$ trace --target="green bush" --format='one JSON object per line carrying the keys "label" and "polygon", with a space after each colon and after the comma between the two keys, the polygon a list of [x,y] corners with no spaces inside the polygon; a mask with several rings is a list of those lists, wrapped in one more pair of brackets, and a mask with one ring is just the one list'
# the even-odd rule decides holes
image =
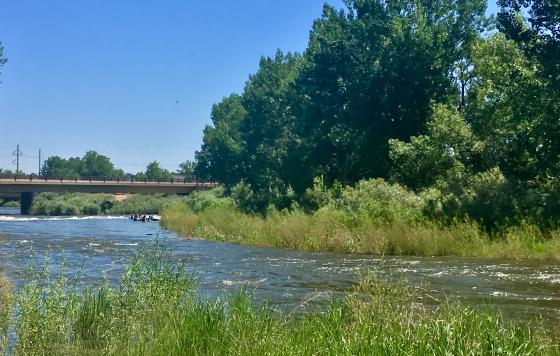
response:
{"label": "green bush", "polygon": [[159,214],[164,208],[172,205],[181,203],[184,199],[182,197],[175,195],[168,196],[163,194],[131,194],[123,201],[114,203],[111,208],[107,210],[107,213],[120,215],[127,214]]}
{"label": "green bush", "polygon": [[225,204],[233,204],[232,200],[224,197],[224,193],[223,188],[217,188],[212,190],[206,191],[195,191],[193,192],[185,198],[185,203],[192,211],[197,213],[202,211],[213,206]]}
{"label": "green bush", "polygon": [[341,209],[351,216],[366,218],[378,223],[387,224],[398,222],[403,223],[415,223],[423,220],[423,216],[424,202],[419,196],[397,184],[390,184],[381,179],[362,180],[354,187],[347,187],[342,190],[341,197],[336,203],[337,207]]}
{"label": "green bush", "polygon": [[114,196],[107,194],[96,194],[74,193],[58,194],[60,193],[41,193],[34,199],[33,210],[34,214],[41,215],[48,215],[69,216],[76,215],[80,216],[85,215],[96,215],[107,212],[106,207],[112,205],[114,201]]}
{"label": "green bush", "polygon": [[33,212],[38,215],[60,215],[64,216],[75,215],[81,216],[86,215],[113,214],[130,214],[134,213],[143,214],[149,214],[158,213],[165,207],[183,202],[183,198],[175,195],[168,196],[161,194],[130,194],[126,200],[119,202],[116,201],[113,195],[103,194],[67,193],[65,194],[51,193],[41,193],[34,199]]}

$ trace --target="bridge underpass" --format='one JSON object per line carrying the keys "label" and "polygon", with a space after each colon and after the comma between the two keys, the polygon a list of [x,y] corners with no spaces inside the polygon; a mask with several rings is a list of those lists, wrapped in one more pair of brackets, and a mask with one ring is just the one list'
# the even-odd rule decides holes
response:
{"label": "bridge underpass", "polygon": [[30,215],[32,211],[33,198],[37,193],[46,192],[54,192],[107,193],[111,194],[124,193],[153,193],[176,194],[186,195],[196,190],[203,190],[210,189],[218,185],[215,183],[208,183],[177,181],[177,180],[154,182],[146,181],[120,180],[112,181],[104,179],[103,180],[81,179],[47,179],[30,177],[28,178],[6,179],[0,179],[0,197],[12,197],[19,194],[22,215]]}

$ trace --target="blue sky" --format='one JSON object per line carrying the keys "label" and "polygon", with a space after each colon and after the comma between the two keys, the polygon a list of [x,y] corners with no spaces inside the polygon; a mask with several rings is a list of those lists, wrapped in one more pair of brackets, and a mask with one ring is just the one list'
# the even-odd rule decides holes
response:
{"label": "blue sky", "polygon": [[[57,155],[64,157],[81,156],[88,150],[95,150],[110,157],[117,166],[128,172],[142,171],[150,160],[157,160],[166,168],[175,170],[180,162],[192,158],[201,143],[203,129],[210,121],[211,105],[233,92],[240,92],[249,74],[256,71],[261,55],[273,55],[277,48],[287,51],[302,51],[306,46],[308,34],[313,20],[320,16],[324,0],[291,0],[273,1],[249,0],[187,1],[183,0],[147,1],[119,0],[82,1],[58,0],[0,0],[0,39],[9,62],[2,70],[0,89],[0,168],[14,169],[12,153],[18,143],[25,156],[21,159],[21,167],[28,172],[36,172],[38,149],[42,149],[43,157]],[[341,6],[342,0],[329,0],[332,5]],[[495,12],[493,0],[489,12]]]}

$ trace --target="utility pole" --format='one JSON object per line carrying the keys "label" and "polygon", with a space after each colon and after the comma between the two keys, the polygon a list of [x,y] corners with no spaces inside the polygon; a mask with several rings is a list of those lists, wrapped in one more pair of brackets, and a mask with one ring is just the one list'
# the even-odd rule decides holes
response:
{"label": "utility pole", "polygon": [[16,158],[12,163],[16,164],[16,176],[19,172],[19,164],[20,156],[24,155],[23,154],[20,150],[19,148],[19,144],[18,143],[16,150],[17,151],[14,151],[12,155],[16,156]]}
{"label": "utility pole", "polygon": [[40,176],[41,174],[41,149],[39,149],[39,154],[38,158],[39,156],[38,169],[39,167],[38,171],[38,175]]}

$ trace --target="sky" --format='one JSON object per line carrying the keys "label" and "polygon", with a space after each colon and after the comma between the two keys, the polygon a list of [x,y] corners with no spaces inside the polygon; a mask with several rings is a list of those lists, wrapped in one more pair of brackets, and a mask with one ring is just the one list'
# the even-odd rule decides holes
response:
{"label": "sky", "polygon": [[[95,1],[73,0],[0,0],[0,38],[8,61],[0,75],[0,168],[15,170],[13,153],[18,143],[24,155],[20,161],[20,168],[28,173],[38,171],[38,152],[41,148],[43,158],[56,155],[66,158],[84,155],[86,151],[93,150],[110,157],[117,167],[132,173],[143,171],[149,162],[156,160],[165,168],[175,171],[180,163],[192,159],[202,143],[202,130],[209,124],[212,105],[234,92],[241,92],[249,74],[256,72],[260,56],[272,56],[277,49],[300,52],[305,49],[313,20],[320,16],[324,0],[284,0],[280,1],[240,0],[193,1],[189,0],[101,0]],[[328,0],[330,4],[341,8],[343,0]],[[491,0],[488,13],[496,12],[495,2]]]}

